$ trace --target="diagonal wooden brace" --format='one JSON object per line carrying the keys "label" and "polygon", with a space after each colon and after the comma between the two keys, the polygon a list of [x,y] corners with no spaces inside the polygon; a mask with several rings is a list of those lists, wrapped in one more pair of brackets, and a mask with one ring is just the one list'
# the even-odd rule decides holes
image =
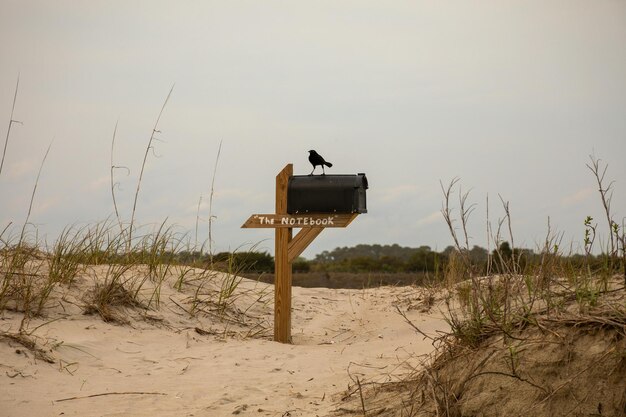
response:
{"label": "diagonal wooden brace", "polygon": [[288,260],[291,264],[308,246],[324,229],[322,226],[318,228],[307,228],[301,229],[295,237],[291,241],[288,246]]}

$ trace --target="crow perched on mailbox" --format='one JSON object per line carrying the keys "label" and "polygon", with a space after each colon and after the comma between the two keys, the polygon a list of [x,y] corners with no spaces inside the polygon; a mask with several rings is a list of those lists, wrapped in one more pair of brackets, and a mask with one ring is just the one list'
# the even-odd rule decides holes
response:
{"label": "crow perched on mailbox", "polygon": [[318,165],[321,165],[323,170],[323,174],[321,175],[325,175],[324,166],[331,167],[332,167],[332,163],[325,161],[325,159],[314,150],[310,150],[308,159],[313,166],[313,170],[312,171],[309,175],[313,175],[313,173]]}

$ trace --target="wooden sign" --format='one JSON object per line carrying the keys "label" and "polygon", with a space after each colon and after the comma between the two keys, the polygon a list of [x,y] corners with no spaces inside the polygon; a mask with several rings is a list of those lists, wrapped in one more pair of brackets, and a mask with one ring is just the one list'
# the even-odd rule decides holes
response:
{"label": "wooden sign", "polygon": [[254,214],[240,227],[245,228],[300,228],[323,227],[346,227],[356,218],[357,214],[298,214],[294,215],[284,214]]}
{"label": "wooden sign", "polygon": [[[293,174],[293,165],[289,164],[276,176],[276,214],[254,214],[240,227],[245,228],[275,228],[275,281],[274,324],[274,340],[283,343],[291,343],[291,307],[292,263],[326,227],[347,227],[359,214],[338,214],[334,213],[322,214],[299,214],[291,215],[287,213],[287,192],[289,179]],[[293,228],[301,229],[294,238],[292,234]]]}

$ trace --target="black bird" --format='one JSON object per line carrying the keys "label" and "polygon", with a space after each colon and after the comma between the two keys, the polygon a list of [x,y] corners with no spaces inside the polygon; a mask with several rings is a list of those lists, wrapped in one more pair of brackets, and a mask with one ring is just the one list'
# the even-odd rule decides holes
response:
{"label": "black bird", "polygon": [[325,175],[324,166],[331,167],[332,167],[332,163],[325,161],[325,159],[314,150],[310,150],[309,153],[309,158],[308,158],[310,162],[313,166],[313,170],[312,171],[309,175],[313,175],[313,173],[318,165],[321,165],[323,170],[323,174],[321,175]]}

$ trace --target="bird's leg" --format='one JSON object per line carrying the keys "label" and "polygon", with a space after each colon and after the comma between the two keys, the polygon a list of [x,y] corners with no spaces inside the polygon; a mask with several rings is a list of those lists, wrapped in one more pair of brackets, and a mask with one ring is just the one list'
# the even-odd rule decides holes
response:
{"label": "bird's leg", "polygon": [[322,166],[323,171],[322,175],[325,175],[325,171],[323,163]]}
{"label": "bird's leg", "polygon": [[316,167],[314,165],[313,169],[309,175],[313,175],[313,173]]}

